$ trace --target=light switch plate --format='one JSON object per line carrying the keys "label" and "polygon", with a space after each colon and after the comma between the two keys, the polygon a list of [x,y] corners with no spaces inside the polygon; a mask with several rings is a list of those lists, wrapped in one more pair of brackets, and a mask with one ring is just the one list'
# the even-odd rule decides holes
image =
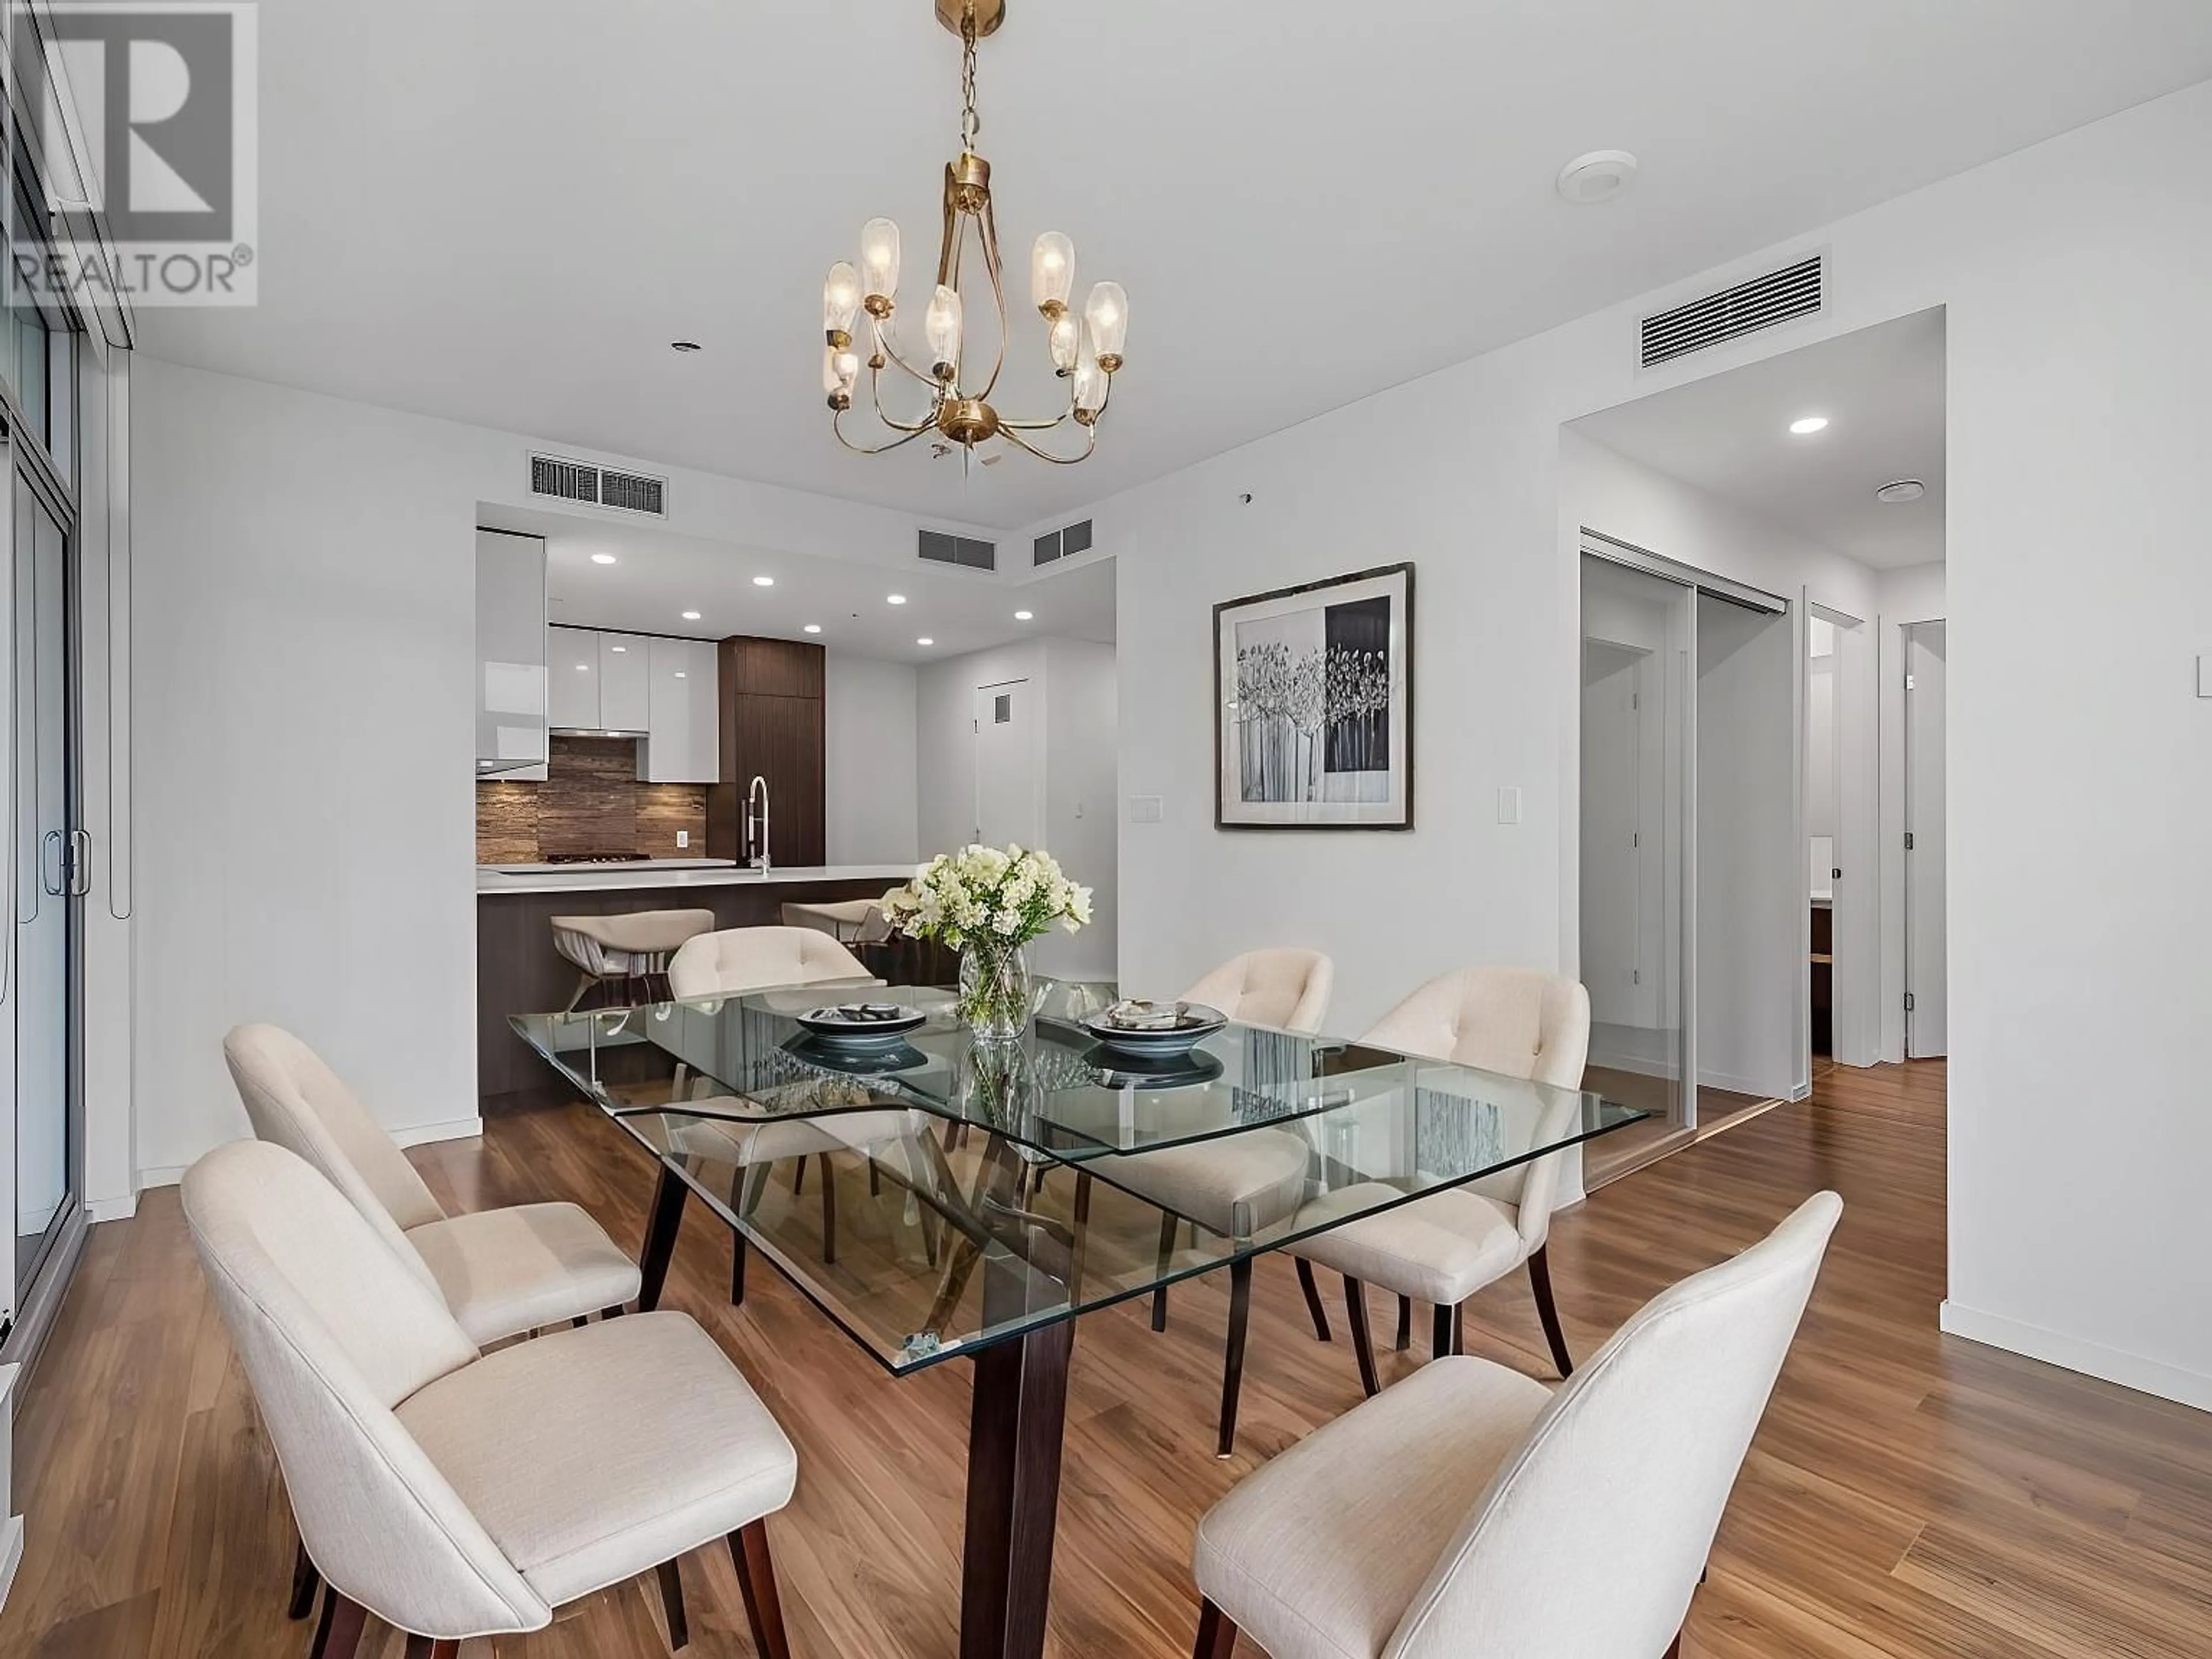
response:
{"label": "light switch plate", "polygon": [[1128,805],[1128,821],[1133,823],[1156,823],[1163,822],[1164,798],[1157,795],[1130,796]]}
{"label": "light switch plate", "polygon": [[1518,824],[1522,817],[1522,793],[1520,787],[1509,786],[1498,788],[1497,800],[1497,821],[1501,824]]}
{"label": "light switch plate", "polygon": [[676,836],[676,845],[679,850],[689,848],[690,835],[688,830],[678,830]]}

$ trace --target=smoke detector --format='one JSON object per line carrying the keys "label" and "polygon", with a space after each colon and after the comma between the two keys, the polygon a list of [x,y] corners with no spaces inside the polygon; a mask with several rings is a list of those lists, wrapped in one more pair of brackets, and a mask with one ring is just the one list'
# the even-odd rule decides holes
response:
{"label": "smoke detector", "polygon": [[1908,478],[1893,481],[1879,487],[1875,493],[1876,499],[1885,504],[1901,504],[1917,501],[1926,494],[1926,485],[1922,480]]}
{"label": "smoke detector", "polygon": [[1607,204],[1626,191],[1639,167],[1636,156],[1622,149],[1607,149],[1588,153],[1568,162],[1557,177],[1556,187],[1560,196],[1570,203],[1585,205]]}

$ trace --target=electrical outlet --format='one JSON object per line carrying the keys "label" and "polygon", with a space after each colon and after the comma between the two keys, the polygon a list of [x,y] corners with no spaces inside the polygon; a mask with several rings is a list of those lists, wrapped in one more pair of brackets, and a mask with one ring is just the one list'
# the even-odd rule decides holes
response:
{"label": "electrical outlet", "polygon": [[687,849],[690,845],[690,832],[686,830],[678,830],[676,836],[676,844],[678,850]]}

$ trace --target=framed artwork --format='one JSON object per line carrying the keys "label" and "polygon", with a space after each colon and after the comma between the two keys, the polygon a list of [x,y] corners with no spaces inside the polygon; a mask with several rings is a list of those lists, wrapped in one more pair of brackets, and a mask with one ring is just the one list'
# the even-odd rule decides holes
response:
{"label": "framed artwork", "polygon": [[1214,608],[1217,829],[1407,829],[1413,828],[1413,564],[1406,562],[1218,604]]}

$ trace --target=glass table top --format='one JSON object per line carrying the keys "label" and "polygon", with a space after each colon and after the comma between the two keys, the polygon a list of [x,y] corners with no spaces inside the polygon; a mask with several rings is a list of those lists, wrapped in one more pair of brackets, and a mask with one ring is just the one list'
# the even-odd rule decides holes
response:
{"label": "glass table top", "polygon": [[515,1030],[890,1370],[904,1372],[1460,1185],[1515,1203],[1528,1163],[1645,1116],[1598,1097],[1371,1048],[1231,1023],[1176,1067],[1132,1064],[1100,1048],[1077,1021],[1112,1001],[1111,987],[1054,983],[1019,1044],[975,1045],[953,1017],[947,991],[870,988],[868,1000],[902,1002],[928,1016],[921,1027],[872,1060],[826,1052],[797,1024],[797,1014],[850,997],[854,986],[827,985],[580,1014],[516,1016]]}

